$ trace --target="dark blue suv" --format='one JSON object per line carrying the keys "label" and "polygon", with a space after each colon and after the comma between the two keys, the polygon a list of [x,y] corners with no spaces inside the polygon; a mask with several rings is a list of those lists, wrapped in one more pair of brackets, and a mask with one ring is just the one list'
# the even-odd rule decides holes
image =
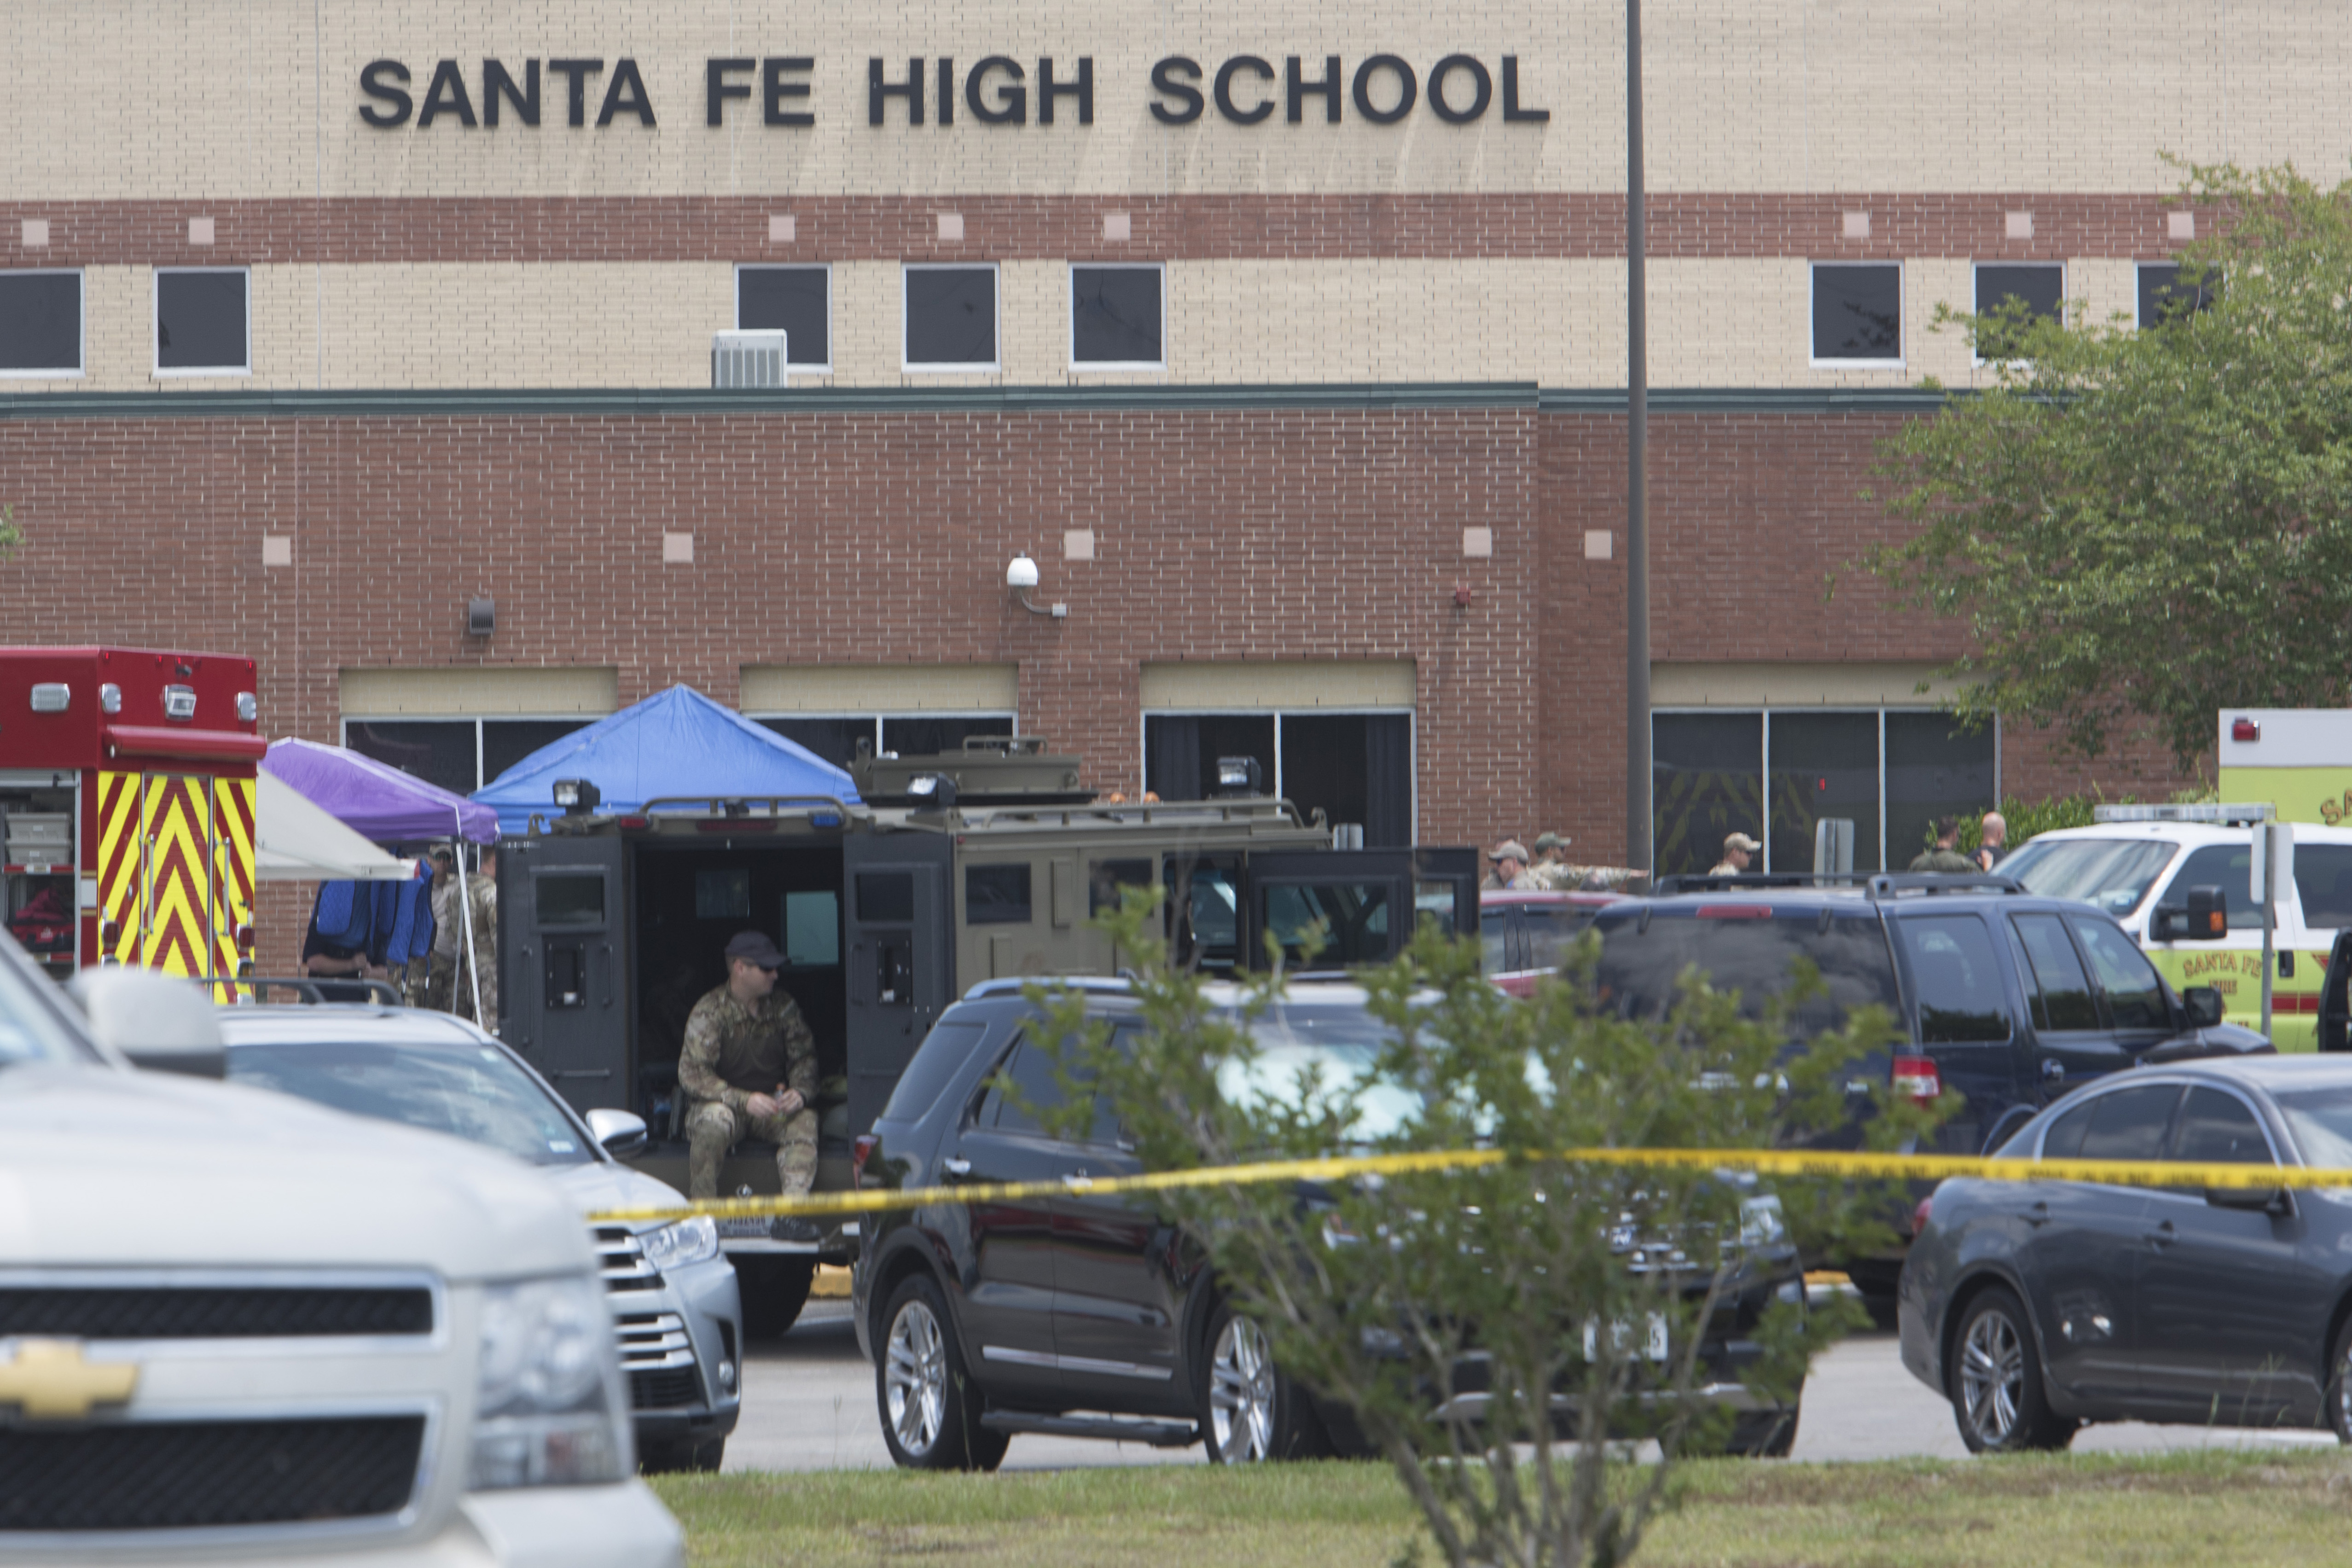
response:
{"label": "dark blue suv", "polygon": [[[2137,1063],[2269,1051],[2261,1035],[2221,1022],[2221,994],[2202,986],[2178,996],[2116,921],[2090,905],[2032,895],[2009,878],[1884,874],[1851,880],[1756,877],[1665,879],[1654,898],[1623,900],[1600,911],[1597,984],[1602,1003],[1629,1016],[1658,1017],[1672,1005],[1681,974],[1693,966],[1718,991],[1738,990],[1751,1016],[1789,984],[1798,959],[1818,966],[1827,993],[1799,1007],[1791,1022],[1804,1037],[1837,1027],[1859,1005],[1876,1003],[1895,1016],[1901,1033],[1894,1053],[1868,1068],[1920,1100],[1964,1096],[1962,1108],[1939,1128],[1935,1152],[1975,1155],[2003,1142],[2038,1110],[2072,1089]],[[1891,1306],[1901,1258],[1838,1259],[1864,1295]],[[1859,1116],[1873,1079],[1858,1075],[1853,1085],[1858,1114],[1846,1140],[1859,1143]]]}

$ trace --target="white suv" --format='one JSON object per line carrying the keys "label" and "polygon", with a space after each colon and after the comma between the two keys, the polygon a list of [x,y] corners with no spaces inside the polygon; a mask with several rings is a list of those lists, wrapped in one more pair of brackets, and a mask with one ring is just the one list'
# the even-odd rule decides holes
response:
{"label": "white suv", "polygon": [[[222,1069],[212,1005],[192,986],[132,971],[93,972],[79,992],[89,1023],[0,936],[0,1562],[227,1562],[676,1564],[683,1559],[677,1526],[634,1473],[628,1405],[592,1246],[561,1190],[505,1157],[201,1079]],[[176,1071],[126,1071],[131,1060]]]}

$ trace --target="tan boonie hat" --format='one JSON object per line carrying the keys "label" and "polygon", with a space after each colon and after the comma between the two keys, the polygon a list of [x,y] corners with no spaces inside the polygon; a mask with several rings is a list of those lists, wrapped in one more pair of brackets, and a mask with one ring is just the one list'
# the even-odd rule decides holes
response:
{"label": "tan boonie hat", "polygon": [[1761,843],[1741,832],[1734,832],[1727,837],[1724,842],[1724,850],[1727,855],[1735,850],[1742,851],[1753,854],[1761,850],[1763,847]]}
{"label": "tan boonie hat", "polygon": [[1535,842],[1535,847],[1538,854],[1548,849],[1567,847],[1571,841],[1568,837],[1553,832],[1547,831],[1539,836]]}
{"label": "tan boonie hat", "polygon": [[1507,858],[1526,863],[1531,858],[1525,846],[1516,840],[1506,840],[1496,846],[1487,856],[1490,860],[1498,861]]}

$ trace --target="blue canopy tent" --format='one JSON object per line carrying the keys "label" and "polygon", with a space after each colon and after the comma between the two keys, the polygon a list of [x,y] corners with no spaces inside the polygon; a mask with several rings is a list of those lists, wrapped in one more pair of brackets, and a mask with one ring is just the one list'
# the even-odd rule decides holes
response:
{"label": "blue canopy tent", "polygon": [[773,796],[827,796],[851,806],[861,802],[849,773],[686,686],[679,684],[532,752],[474,795],[473,799],[495,808],[503,834],[523,835],[532,816],[556,816],[551,789],[558,780],[584,779],[597,786],[601,813],[641,811],[647,802],[668,797]]}

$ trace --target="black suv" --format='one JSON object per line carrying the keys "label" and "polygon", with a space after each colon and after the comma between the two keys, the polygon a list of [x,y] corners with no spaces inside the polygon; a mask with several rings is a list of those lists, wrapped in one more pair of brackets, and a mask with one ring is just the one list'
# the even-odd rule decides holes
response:
{"label": "black suv", "polygon": [[[1836,1028],[1853,1007],[1877,1003],[1895,1016],[1906,1038],[1872,1071],[1893,1073],[1895,1085],[1923,1100],[1957,1092],[1966,1102],[1938,1131],[1935,1152],[1975,1155],[2003,1142],[2036,1111],[2072,1089],[2137,1063],[2271,1050],[2261,1035],[2222,1022],[2220,993],[2200,986],[2176,996],[2129,935],[2106,914],[2086,904],[2031,895],[2010,878],[1881,875],[1856,880],[1742,877],[1664,879],[1654,898],[1623,900],[1598,912],[1600,999],[1628,1016],[1658,1017],[1672,1004],[1680,974],[1693,965],[1719,991],[1738,990],[1752,1016],[1790,983],[1796,960],[1811,959],[1826,984],[1826,994],[1799,1009],[1794,1025],[1805,1037]],[[1843,1261],[1863,1293],[1891,1300],[1901,1258]]]}
{"label": "black suv", "polygon": [[[1062,1192],[1049,1198],[942,1205],[873,1216],[853,1283],[855,1319],[861,1349],[876,1365],[877,1403],[887,1447],[902,1467],[993,1469],[1018,1432],[1092,1436],[1178,1447],[1202,1441],[1213,1463],[1366,1451],[1350,1413],[1319,1401],[1273,1365],[1263,1331],[1226,1305],[1198,1243],[1149,1198]],[[892,1188],[1133,1174],[1141,1167],[1106,1107],[1083,1142],[1048,1134],[1034,1113],[1063,1103],[1053,1052],[1018,980],[983,982],[941,1016],[915,1055],[872,1132],[858,1141],[858,1184]],[[1802,1292],[1796,1250],[1777,1241],[1754,1248],[1700,1346],[1707,1394],[1740,1412],[1732,1450],[1783,1455],[1794,1435],[1796,1412],[1756,1405],[1738,1380],[1756,1350],[1742,1335],[1775,1293]],[[1370,1061],[1384,1029],[1354,985],[1299,984],[1279,1006],[1286,1041],[1330,1055],[1339,1071]],[[1143,1026],[1122,982],[1095,979],[1064,982],[1087,990],[1089,1014],[1110,1023],[1112,1042]],[[1211,1002],[1239,1009],[1239,988],[1210,985]]]}

